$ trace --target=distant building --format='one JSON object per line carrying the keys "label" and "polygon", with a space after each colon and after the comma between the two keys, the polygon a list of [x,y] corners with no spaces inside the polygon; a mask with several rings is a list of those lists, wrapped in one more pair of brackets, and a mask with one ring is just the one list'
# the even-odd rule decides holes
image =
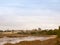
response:
{"label": "distant building", "polygon": [[38,28],[39,31],[41,31],[41,28]]}
{"label": "distant building", "polygon": [[59,25],[59,29],[60,31],[60,27]]}
{"label": "distant building", "polygon": [[6,30],[2,33],[5,34],[15,34],[19,32],[22,32],[22,30]]}

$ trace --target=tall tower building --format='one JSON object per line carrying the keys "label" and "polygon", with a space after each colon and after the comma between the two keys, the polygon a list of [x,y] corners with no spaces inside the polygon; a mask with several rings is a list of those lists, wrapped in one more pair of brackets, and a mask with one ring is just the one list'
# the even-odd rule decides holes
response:
{"label": "tall tower building", "polygon": [[59,29],[60,31],[60,27],[59,25]]}

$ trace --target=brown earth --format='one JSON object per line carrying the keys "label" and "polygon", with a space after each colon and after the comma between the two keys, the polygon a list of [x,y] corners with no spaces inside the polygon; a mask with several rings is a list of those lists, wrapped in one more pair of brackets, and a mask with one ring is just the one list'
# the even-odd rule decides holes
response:
{"label": "brown earth", "polygon": [[0,34],[0,38],[5,37],[12,37],[10,38],[19,37],[27,37],[29,35],[17,34]]}
{"label": "brown earth", "polygon": [[[40,36],[38,37],[43,36],[41,35],[31,35],[19,34],[0,34],[0,38],[7,37],[15,38],[16,37],[22,37],[33,36]],[[49,37],[51,35],[43,35],[45,37]]]}

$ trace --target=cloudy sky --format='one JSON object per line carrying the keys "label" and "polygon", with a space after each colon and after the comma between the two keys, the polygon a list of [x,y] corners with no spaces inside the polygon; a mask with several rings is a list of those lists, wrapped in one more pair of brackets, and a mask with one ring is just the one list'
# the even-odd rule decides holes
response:
{"label": "cloudy sky", "polygon": [[60,0],[0,0],[0,29],[28,29],[39,28],[39,27],[43,29],[52,29],[57,28],[60,24]]}

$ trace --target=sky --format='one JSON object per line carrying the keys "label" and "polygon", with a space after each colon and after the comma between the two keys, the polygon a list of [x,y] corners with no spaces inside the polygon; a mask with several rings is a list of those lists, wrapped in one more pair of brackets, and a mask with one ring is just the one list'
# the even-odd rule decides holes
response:
{"label": "sky", "polygon": [[4,30],[9,29],[25,29],[23,30],[30,29],[28,30],[37,28],[48,29],[53,29],[58,28],[59,25],[60,27],[60,0],[0,0],[0,29]]}

